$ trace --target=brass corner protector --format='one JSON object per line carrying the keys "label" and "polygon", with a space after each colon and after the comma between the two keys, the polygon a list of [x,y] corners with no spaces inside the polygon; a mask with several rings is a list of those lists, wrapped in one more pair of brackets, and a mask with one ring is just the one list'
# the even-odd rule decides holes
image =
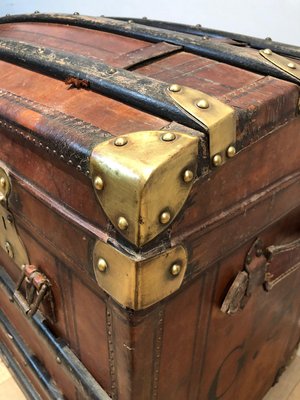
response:
{"label": "brass corner protector", "polygon": [[259,54],[278,68],[297,79],[298,79],[300,83],[300,64],[283,56],[277,54],[272,51],[272,50],[269,49],[259,50]]}
{"label": "brass corner protector", "polygon": [[18,234],[13,215],[8,208],[8,199],[11,189],[11,184],[8,173],[6,172],[4,168],[0,167],[0,246],[19,267],[25,264],[29,264],[28,256],[26,250],[22,241]]}
{"label": "brass corner protector", "polygon": [[105,141],[95,147],[92,153],[90,163],[91,175],[97,198],[111,222],[122,235],[129,241],[139,247],[150,241],[166,228],[174,219],[184,205],[196,176],[198,151],[198,137],[179,132],[163,131],[143,131],[129,134]]}
{"label": "brass corner protector", "polygon": [[167,89],[168,94],[178,106],[192,117],[197,122],[202,126],[208,135],[209,141],[209,148],[211,163],[213,166],[217,167],[225,163],[228,158],[232,158],[236,153],[236,115],[234,109],[228,105],[214,97],[200,91],[187,87],[174,84]]}
{"label": "brass corner protector", "polygon": [[179,289],[183,280],[187,266],[187,253],[184,247],[180,245],[166,250],[160,254],[147,258],[134,257],[121,252],[111,245],[100,241],[98,241],[94,247],[93,258],[94,273],[99,286],[120,304],[125,307],[135,310],[139,310],[144,309],[156,303],[165,298]]}

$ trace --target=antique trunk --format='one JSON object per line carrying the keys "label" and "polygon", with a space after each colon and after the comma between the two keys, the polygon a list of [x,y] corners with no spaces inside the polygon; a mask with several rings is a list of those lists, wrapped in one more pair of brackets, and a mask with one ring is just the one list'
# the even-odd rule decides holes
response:
{"label": "antique trunk", "polygon": [[196,27],[154,21],[83,17],[79,15],[36,14],[7,16],[0,19],[0,184],[1,204],[0,255],[1,353],[30,399],[207,400],[260,400],[278,378],[292,356],[300,338],[300,124],[299,109],[300,49],[294,46]]}

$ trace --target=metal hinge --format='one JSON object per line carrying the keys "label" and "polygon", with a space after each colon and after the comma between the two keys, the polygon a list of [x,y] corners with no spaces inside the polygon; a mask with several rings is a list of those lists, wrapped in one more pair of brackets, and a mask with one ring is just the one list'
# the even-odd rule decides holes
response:
{"label": "metal hinge", "polygon": [[263,49],[265,50],[260,50],[259,53],[266,59],[274,65],[285,72],[292,76],[300,81],[300,64],[297,63],[283,56],[277,54],[272,51],[273,50],[267,49]]}
{"label": "metal hinge", "polygon": [[11,189],[11,185],[10,180],[8,175],[3,168],[0,167],[0,245],[4,250],[16,264],[20,267],[25,264],[29,264],[28,256],[26,250],[22,241],[18,234],[15,224],[15,221],[13,215],[8,208],[8,197],[10,193]]}
{"label": "metal hinge", "polygon": [[208,135],[209,139],[209,145],[210,157],[212,165],[216,167],[225,163],[227,158],[232,158],[236,153],[236,116],[233,108],[214,97],[208,95],[200,91],[183,86],[175,84],[168,87],[167,92],[176,103],[180,107],[200,124],[204,128]]}

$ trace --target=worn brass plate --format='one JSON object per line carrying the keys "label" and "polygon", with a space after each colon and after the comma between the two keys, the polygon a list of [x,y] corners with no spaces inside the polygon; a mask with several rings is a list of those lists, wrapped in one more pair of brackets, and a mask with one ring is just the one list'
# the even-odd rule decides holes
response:
{"label": "worn brass plate", "polygon": [[[93,256],[94,270],[97,281],[100,287],[115,299],[121,305],[135,310],[144,309],[161,300],[176,291],[180,287],[183,280],[187,265],[187,253],[183,246],[178,246],[171,248],[160,254],[146,259],[141,259],[135,258],[118,250],[112,246],[104,242],[98,241],[95,246]],[[99,258],[104,259],[107,265],[107,269],[102,273],[98,268],[98,262]],[[180,265],[181,269],[178,275],[173,276],[170,271],[173,264]]]}
{"label": "worn brass plate", "polygon": [[268,49],[264,49],[266,50],[260,50],[259,52],[263,57],[276,66],[287,73],[300,81],[300,64],[297,63],[293,60],[291,60],[287,58],[277,54]]}
{"label": "worn brass plate", "polygon": [[[112,223],[121,234],[128,240],[138,246],[144,245],[166,228],[174,219],[182,207],[191,189],[196,174],[198,149],[198,137],[193,136],[178,132],[154,131],[143,131],[122,136],[117,139],[112,139],[101,143],[93,150],[91,158],[91,172],[96,194],[104,210]],[[186,171],[191,171],[192,179],[187,182],[183,179]],[[166,214],[161,218],[162,213],[169,213],[170,218],[164,218]],[[168,140],[162,140],[166,133]]]}
{"label": "worn brass plate", "polygon": [[0,190],[0,245],[3,249],[13,260],[16,264],[20,267],[25,264],[29,264],[28,256],[26,250],[22,241],[18,234],[15,224],[14,218],[11,212],[7,208],[7,201],[11,188],[11,186],[8,175],[6,173],[3,168],[0,168],[0,181],[2,184]]}
{"label": "worn brass plate", "polygon": [[207,132],[209,137],[209,146],[211,159],[218,154],[223,158],[220,164],[224,163],[226,159],[226,152],[229,147],[235,145],[236,139],[236,118],[234,109],[216,98],[208,95],[202,92],[188,87],[180,86],[178,91],[167,90],[172,99],[187,113],[200,123]]}

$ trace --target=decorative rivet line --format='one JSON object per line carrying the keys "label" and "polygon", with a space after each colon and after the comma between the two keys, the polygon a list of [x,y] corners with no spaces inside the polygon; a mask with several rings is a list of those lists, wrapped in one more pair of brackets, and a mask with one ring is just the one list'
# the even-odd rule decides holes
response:
{"label": "decorative rivet line", "polygon": [[97,263],[97,267],[100,272],[105,272],[107,270],[108,266],[106,260],[102,258],[99,258]]}
{"label": "decorative rivet line", "polygon": [[101,191],[103,189],[104,185],[103,179],[99,176],[96,176],[94,180],[94,188],[99,191]]}
{"label": "decorative rivet line", "polygon": [[185,183],[188,183],[192,181],[194,176],[194,175],[193,171],[189,170],[186,170],[183,175],[183,179]]}
{"label": "decorative rivet line", "polygon": [[288,63],[287,66],[291,69],[296,69],[296,64],[295,64],[292,62]]}
{"label": "decorative rivet line", "polygon": [[161,136],[162,140],[167,142],[172,141],[174,141],[176,139],[176,135],[175,134],[171,132],[166,132],[168,133],[165,133]]}
{"label": "decorative rivet line", "polygon": [[196,103],[197,107],[198,107],[202,109],[205,109],[209,108],[209,103],[208,101],[204,99],[201,99]]}
{"label": "decorative rivet line", "polygon": [[178,276],[180,274],[181,270],[181,268],[182,268],[180,264],[176,263],[174,263],[170,268],[170,272],[172,276]]}
{"label": "decorative rivet line", "polygon": [[162,212],[159,219],[160,219],[161,224],[166,224],[171,220],[171,216],[170,212],[166,211]]}
{"label": "decorative rivet line", "polygon": [[273,55],[272,50],[268,49],[264,49],[263,52],[267,55],[272,55],[272,53]]}
{"label": "decorative rivet line", "polygon": [[173,84],[169,86],[169,90],[172,92],[179,92],[181,90],[181,86],[177,84]]}
{"label": "decorative rivet line", "polygon": [[125,137],[117,137],[119,138],[115,139],[114,143],[115,145],[120,147],[125,145],[129,142],[128,141]]}
{"label": "decorative rivet line", "polygon": [[219,154],[217,154],[213,157],[212,162],[213,160],[213,165],[216,167],[220,166],[222,163],[222,156]]}
{"label": "decorative rivet line", "polygon": [[125,231],[123,230],[127,230],[128,226],[129,225],[127,220],[126,219],[126,218],[121,216],[121,217],[118,218],[118,225],[119,229]]}
{"label": "decorative rivet line", "polygon": [[235,156],[236,152],[236,148],[233,146],[229,146],[227,150],[227,154],[226,152],[228,158],[231,158]]}

